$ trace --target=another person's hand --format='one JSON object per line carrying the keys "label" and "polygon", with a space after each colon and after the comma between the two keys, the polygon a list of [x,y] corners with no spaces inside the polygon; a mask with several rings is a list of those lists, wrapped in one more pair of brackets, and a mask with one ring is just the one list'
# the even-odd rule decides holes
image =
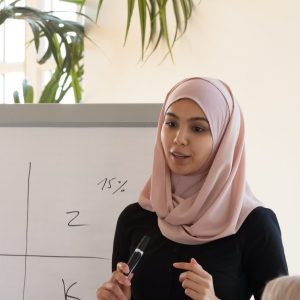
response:
{"label": "another person's hand", "polygon": [[130,300],[131,298],[131,284],[130,279],[131,281],[132,276],[127,277],[124,273],[128,273],[129,272],[129,268],[127,264],[121,262],[117,264],[117,270],[113,272],[111,278],[100,286],[97,291],[97,299],[100,300]]}
{"label": "another person's hand", "polygon": [[181,282],[184,289],[186,295],[195,300],[214,300],[219,299],[215,295],[212,276],[201,267],[193,257],[189,263],[185,262],[177,262],[173,264],[174,268],[185,270],[185,272],[181,273],[179,277],[179,281]]}

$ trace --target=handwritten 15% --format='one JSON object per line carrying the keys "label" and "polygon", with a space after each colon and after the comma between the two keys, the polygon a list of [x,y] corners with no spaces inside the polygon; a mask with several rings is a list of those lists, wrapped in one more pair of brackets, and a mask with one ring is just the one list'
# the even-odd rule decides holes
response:
{"label": "handwritten 15%", "polygon": [[120,180],[119,180],[115,177],[111,177],[113,178],[104,178],[96,184],[100,186],[102,191],[107,190],[111,190],[112,192],[112,194],[114,194],[118,192],[124,192],[125,190],[125,188],[124,188],[127,182],[127,180],[124,181]]}

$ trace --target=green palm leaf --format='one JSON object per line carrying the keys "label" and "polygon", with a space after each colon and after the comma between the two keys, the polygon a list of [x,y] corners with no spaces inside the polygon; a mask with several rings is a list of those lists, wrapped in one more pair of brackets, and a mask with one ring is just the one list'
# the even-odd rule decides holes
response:
{"label": "green palm leaf", "polygon": [[135,0],[127,0],[127,22],[125,36],[124,46],[127,40],[127,37],[128,35],[131,22],[132,15],[135,3]]}
{"label": "green palm leaf", "polygon": [[147,5],[146,1],[142,0],[138,0],[139,13],[140,19],[141,40],[142,54],[142,61],[144,57],[145,40],[146,32],[147,10]]}
{"label": "green palm leaf", "polygon": [[[34,94],[33,87],[29,84],[28,84],[27,80],[23,80],[22,84],[23,102],[26,103],[33,103],[34,98]],[[13,93],[14,103],[21,103],[20,98],[19,92],[18,91],[14,91]]]}

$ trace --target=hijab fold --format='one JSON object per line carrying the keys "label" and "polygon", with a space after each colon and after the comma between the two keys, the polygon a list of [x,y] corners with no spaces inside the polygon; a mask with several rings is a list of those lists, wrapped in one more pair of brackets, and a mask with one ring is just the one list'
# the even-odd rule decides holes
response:
{"label": "hijab fold", "polygon": [[[141,193],[139,203],[145,210],[157,212],[159,229],[165,237],[176,242],[190,245],[206,243],[220,238],[235,234],[251,211],[261,204],[253,195],[246,181],[245,174],[244,123],[241,111],[228,86],[220,80],[195,77],[183,80],[174,86],[168,94],[161,111],[159,118],[154,155],[152,174]],[[195,101],[203,111],[208,119],[213,141],[213,147],[212,152],[208,160],[200,170],[194,174],[184,175],[174,174],[168,167],[165,159],[160,136],[165,114],[169,107],[177,100],[188,99]]]}

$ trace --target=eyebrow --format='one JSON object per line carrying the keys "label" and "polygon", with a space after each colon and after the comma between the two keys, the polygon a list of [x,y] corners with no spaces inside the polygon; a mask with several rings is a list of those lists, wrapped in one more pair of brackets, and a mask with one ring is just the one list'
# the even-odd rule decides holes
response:
{"label": "eyebrow", "polygon": [[[208,120],[204,117],[193,117],[188,120],[190,121],[204,121],[208,123],[209,124]],[[166,114],[164,115],[175,117],[173,118],[179,119],[179,117],[175,114],[170,112],[166,112]]]}

